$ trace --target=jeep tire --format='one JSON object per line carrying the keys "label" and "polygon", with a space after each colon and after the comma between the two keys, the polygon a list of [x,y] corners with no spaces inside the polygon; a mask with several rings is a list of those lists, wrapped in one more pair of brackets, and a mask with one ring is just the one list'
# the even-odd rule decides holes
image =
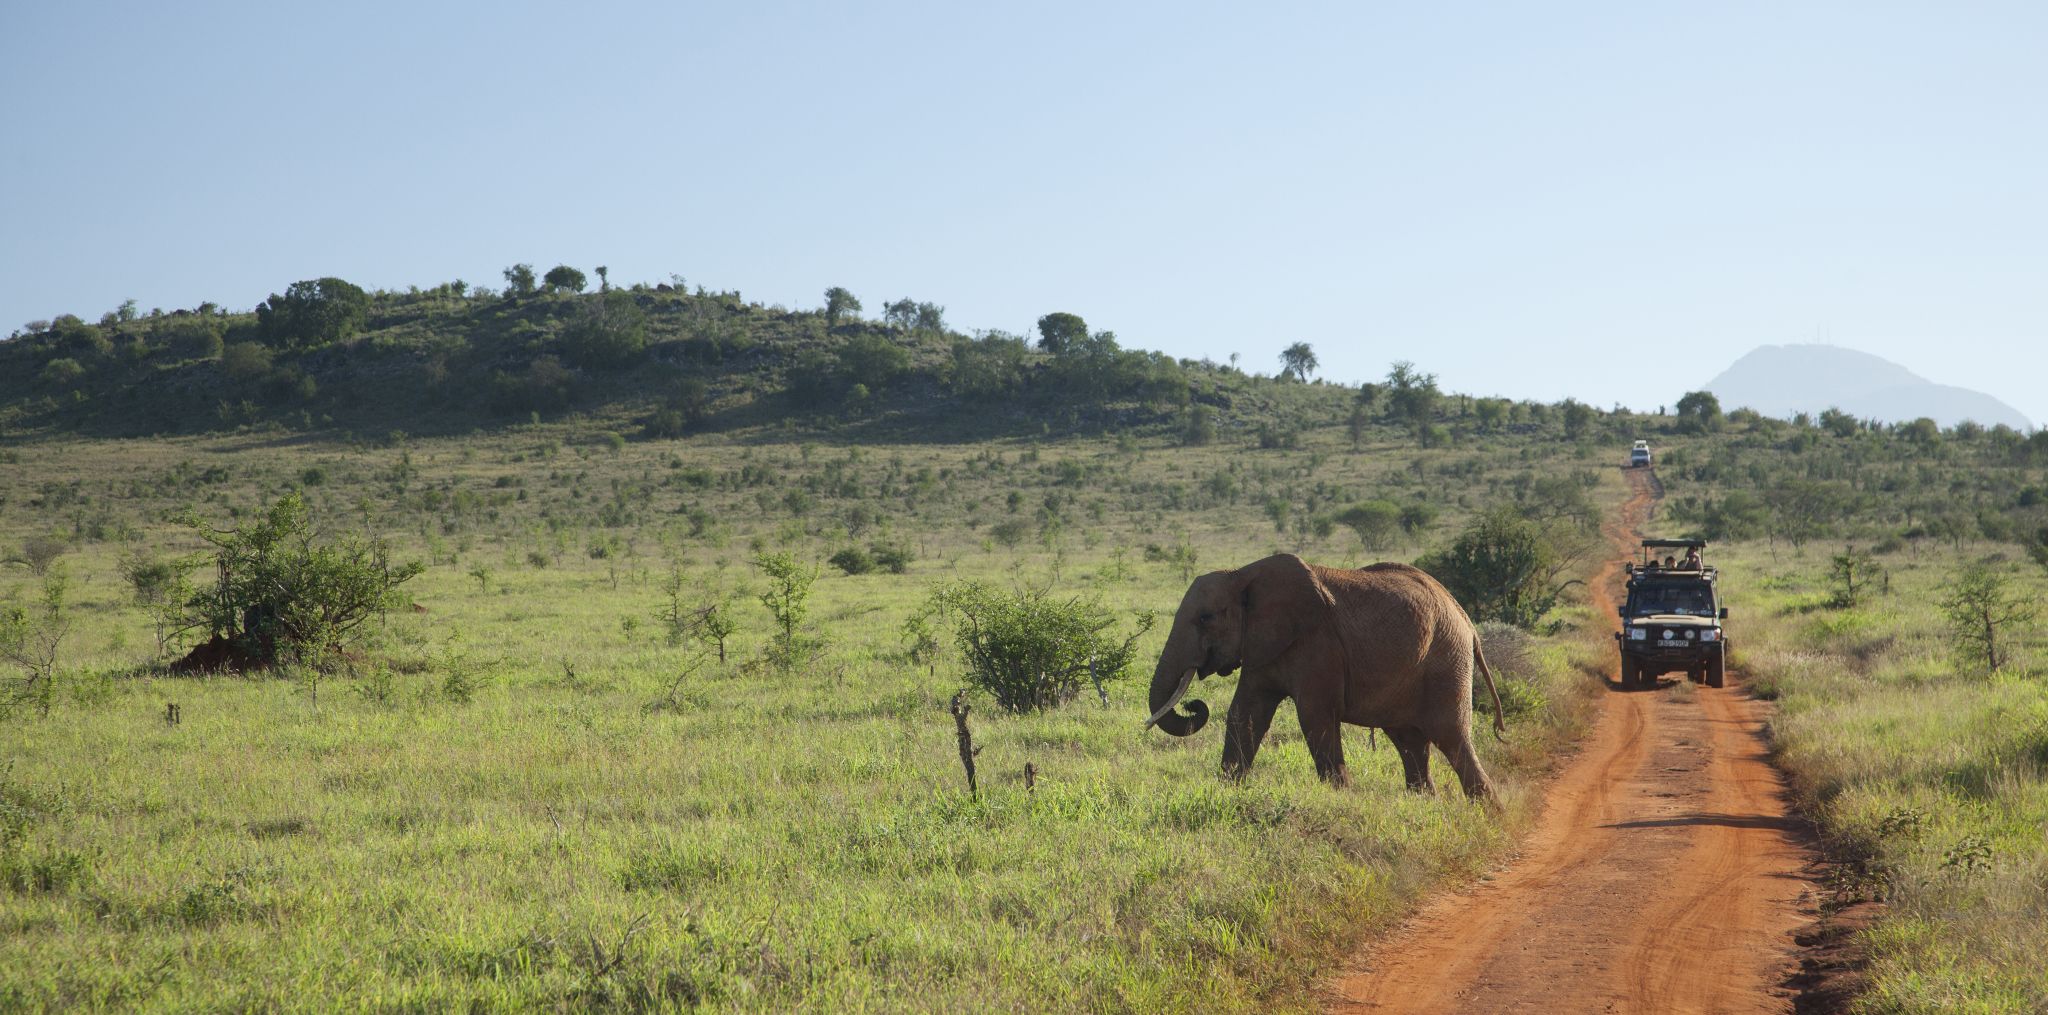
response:
{"label": "jeep tire", "polygon": [[1706,685],[1713,688],[1723,688],[1725,683],[1725,661],[1728,649],[1725,639],[1721,645],[1720,650],[1713,654],[1706,667]]}

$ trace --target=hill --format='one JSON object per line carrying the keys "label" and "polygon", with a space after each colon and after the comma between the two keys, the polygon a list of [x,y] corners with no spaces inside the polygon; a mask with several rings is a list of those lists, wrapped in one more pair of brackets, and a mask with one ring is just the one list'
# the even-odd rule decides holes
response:
{"label": "hill", "polygon": [[877,320],[861,318],[857,303],[797,311],[745,300],[737,293],[644,284],[586,293],[566,287],[499,293],[454,283],[403,292],[367,292],[339,278],[299,281],[247,313],[212,306],[143,315],[126,306],[92,324],[74,314],[31,325],[0,345],[0,433],[141,436],[262,429],[361,433],[461,434],[559,418],[582,418],[628,435],[665,437],[766,427],[833,430],[858,439],[975,440],[1002,435],[1232,429],[1287,431],[1346,417],[1357,389],[1247,374],[1229,366],[1122,348],[1113,332],[1092,329],[1075,314],[1049,313],[1050,335],[964,334],[947,326],[939,306],[898,300]]}
{"label": "hill", "polygon": [[1871,354],[1833,345],[1764,345],[1743,356],[1705,386],[1726,405],[1748,407],[1766,415],[1788,418],[1800,412],[1816,413],[1833,407],[1859,418],[1899,423],[1925,417],[1947,428],[1967,420],[1986,426],[2006,425],[2019,430],[2031,429],[2031,422],[2017,410],[1986,393],[1928,381],[1897,364]]}

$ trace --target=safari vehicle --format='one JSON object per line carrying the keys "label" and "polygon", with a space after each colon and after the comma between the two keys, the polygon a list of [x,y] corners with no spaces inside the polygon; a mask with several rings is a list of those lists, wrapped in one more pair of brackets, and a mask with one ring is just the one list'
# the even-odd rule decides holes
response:
{"label": "safari vehicle", "polygon": [[1649,467],[1652,463],[1650,448],[1646,440],[1636,440],[1633,445],[1630,453],[1629,464],[1630,468]]}
{"label": "safari vehicle", "polygon": [[1644,539],[1641,560],[1627,563],[1626,603],[1619,610],[1623,629],[1617,633],[1623,687],[1652,687],[1660,674],[1682,671],[1691,679],[1716,688],[1724,687],[1728,642],[1721,623],[1729,613],[1718,601],[1718,570],[1701,559],[1706,541],[1682,539]]}

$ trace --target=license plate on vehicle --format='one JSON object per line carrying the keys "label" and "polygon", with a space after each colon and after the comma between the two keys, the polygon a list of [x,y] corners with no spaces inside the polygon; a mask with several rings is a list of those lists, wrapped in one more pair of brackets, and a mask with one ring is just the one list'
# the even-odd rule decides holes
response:
{"label": "license plate on vehicle", "polygon": [[1688,643],[1678,639],[1658,639],[1657,644],[1661,647],[1682,647]]}

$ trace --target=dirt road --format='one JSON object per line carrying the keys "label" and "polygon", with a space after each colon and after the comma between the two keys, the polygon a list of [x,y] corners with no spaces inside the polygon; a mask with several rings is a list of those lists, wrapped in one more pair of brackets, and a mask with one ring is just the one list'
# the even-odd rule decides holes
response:
{"label": "dirt road", "polygon": [[[1623,692],[1611,674],[1599,719],[1584,748],[1550,787],[1542,816],[1513,863],[1473,889],[1435,901],[1384,943],[1360,955],[1331,989],[1330,1012],[1750,1013],[1790,1011],[1791,995],[1782,985],[1795,963],[1790,934],[1805,921],[1799,902],[1810,886],[1801,874],[1811,859],[1786,808],[1781,777],[1765,758],[1762,705],[1743,697],[1739,676],[1732,673],[1727,690],[1680,686],[1683,677],[1667,674],[1658,690]],[[1653,498],[1649,478],[1632,472],[1633,495],[1607,530],[1615,561],[1595,583],[1595,616],[1613,617],[1624,547],[1632,547]],[[1739,618],[1731,618],[1730,633],[1739,638]]]}

